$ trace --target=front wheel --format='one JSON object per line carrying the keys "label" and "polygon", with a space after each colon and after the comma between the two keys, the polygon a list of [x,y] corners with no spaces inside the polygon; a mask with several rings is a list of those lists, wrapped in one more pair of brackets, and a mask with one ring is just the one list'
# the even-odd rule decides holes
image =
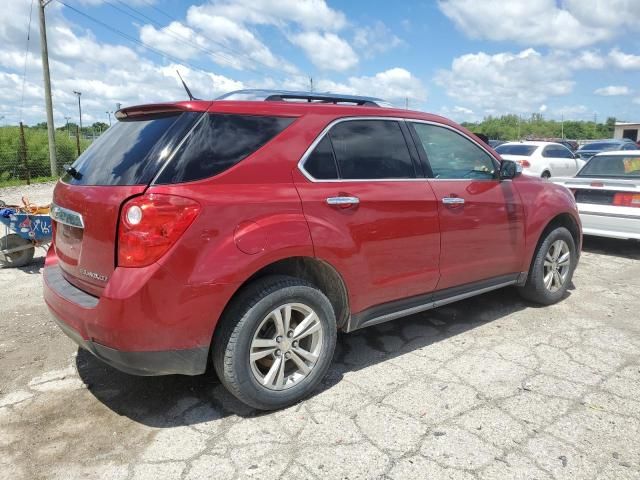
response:
{"label": "front wheel", "polygon": [[563,227],[558,227],[548,233],[538,248],[532,262],[526,284],[519,289],[522,296],[531,301],[545,305],[549,305],[558,302],[564,295],[571,281],[577,261],[577,254],[574,240],[569,230]]}
{"label": "front wheel", "polygon": [[213,342],[213,361],[216,372],[227,389],[241,401],[257,409],[268,410],[283,408],[295,403],[309,395],[323,378],[330,365],[334,352],[337,336],[335,315],[331,304],[325,295],[313,285],[298,278],[283,276],[271,276],[260,279],[246,287],[232,302],[222,318]]}

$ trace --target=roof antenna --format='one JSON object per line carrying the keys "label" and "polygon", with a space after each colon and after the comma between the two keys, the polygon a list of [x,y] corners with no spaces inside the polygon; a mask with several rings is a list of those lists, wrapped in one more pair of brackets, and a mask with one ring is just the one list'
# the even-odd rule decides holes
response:
{"label": "roof antenna", "polygon": [[190,90],[183,79],[179,71],[177,69],[176,71],[190,100],[199,100],[193,96]]}

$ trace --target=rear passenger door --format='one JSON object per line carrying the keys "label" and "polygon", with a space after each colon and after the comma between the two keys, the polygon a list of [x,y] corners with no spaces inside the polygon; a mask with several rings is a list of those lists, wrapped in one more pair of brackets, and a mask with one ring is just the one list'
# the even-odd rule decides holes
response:
{"label": "rear passenger door", "polygon": [[578,164],[573,155],[567,148],[561,145],[548,145],[543,149],[542,156],[548,160],[552,170],[552,176],[574,176],[578,169]]}
{"label": "rear passenger door", "polygon": [[429,292],[435,287],[439,275],[438,266],[440,247],[436,198],[426,184],[416,153],[405,123],[394,119],[353,119],[341,119],[326,129],[307,152],[294,175],[313,240],[316,256],[333,265],[343,276],[349,290],[350,311],[357,313],[375,305]]}
{"label": "rear passenger door", "polygon": [[431,177],[429,182],[437,198],[441,235],[440,280],[437,286],[438,290],[467,285],[471,289],[512,280],[521,268],[524,248],[524,214],[519,194],[511,181],[499,181],[498,176],[498,162],[482,147],[460,132],[445,125],[417,122],[408,122]]}

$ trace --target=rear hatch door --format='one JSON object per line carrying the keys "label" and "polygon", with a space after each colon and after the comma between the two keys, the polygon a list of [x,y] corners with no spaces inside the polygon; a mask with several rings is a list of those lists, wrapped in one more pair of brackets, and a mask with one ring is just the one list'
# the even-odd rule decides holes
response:
{"label": "rear hatch door", "polygon": [[54,245],[63,274],[68,281],[91,294],[99,296],[116,266],[116,244],[118,223],[121,206],[128,199],[143,192],[169,158],[180,141],[203,114],[197,112],[166,108],[161,111],[145,111],[127,116],[120,115],[120,120],[97,139],[74,163],[55,188],[53,200],[52,216],[55,221]]}

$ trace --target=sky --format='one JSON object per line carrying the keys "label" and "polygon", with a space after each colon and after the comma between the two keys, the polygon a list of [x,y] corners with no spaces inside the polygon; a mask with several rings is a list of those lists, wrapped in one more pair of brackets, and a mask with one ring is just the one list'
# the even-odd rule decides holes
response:
{"label": "sky", "polygon": [[[430,0],[424,1],[350,0],[52,0],[45,8],[56,127],[78,119],[76,90],[82,92],[83,125],[98,121],[106,122],[119,103],[123,106],[186,99],[186,95],[175,72],[179,70],[195,96],[209,100],[230,91],[246,88],[309,90],[313,79],[313,91],[347,93],[381,97],[399,106],[440,114],[458,121],[477,121],[489,115],[541,113],[545,118],[604,121],[609,115],[625,121],[640,121],[640,0]],[[0,125],[24,123],[34,124],[45,120],[37,0],[5,0],[0,11]]]}

